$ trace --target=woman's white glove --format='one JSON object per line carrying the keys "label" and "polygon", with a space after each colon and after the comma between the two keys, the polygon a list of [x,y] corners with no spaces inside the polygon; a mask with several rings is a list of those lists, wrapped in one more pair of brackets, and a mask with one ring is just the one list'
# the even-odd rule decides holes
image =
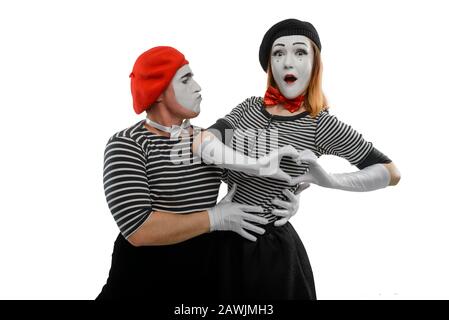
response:
{"label": "woman's white glove", "polygon": [[282,226],[287,223],[289,219],[295,215],[299,208],[300,193],[306,189],[311,185],[307,183],[304,183],[299,185],[299,186],[294,193],[287,189],[283,189],[283,194],[287,197],[289,201],[284,201],[277,198],[273,199],[271,202],[276,205],[285,209],[273,209],[271,213],[282,218],[274,222],[275,227]]}
{"label": "woman's white glove", "polygon": [[252,158],[232,149],[224,144],[216,138],[212,138],[208,137],[207,140],[204,140],[196,152],[203,160],[206,164],[215,164],[216,166],[242,172],[252,175],[264,177],[268,177],[285,181],[291,185],[295,184],[292,177],[280,168],[280,162],[284,156],[289,156],[296,160],[299,156],[299,152],[293,147],[289,145],[279,148],[260,158]]}
{"label": "woman's white glove", "polygon": [[313,152],[307,149],[300,152],[300,156],[297,160],[298,164],[304,162],[309,164],[309,171],[297,178],[297,182],[302,183],[313,183],[324,187],[349,191],[362,192],[371,191],[386,187],[390,184],[390,174],[387,168],[381,164],[375,164],[355,172],[339,174],[331,174],[326,172],[317,162],[317,158]]}
{"label": "woman's white glove", "polygon": [[237,189],[237,184],[234,185],[229,193],[214,207],[207,210],[209,215],[210,227],[210,231],[233,231],[245,238],[252,241],[256,241],[258,239],[243,229],[249,230],[261,235],[265,233],[265,230],[247,221],[255,222],[264,225],[269,223],[268,219],[252,214],[244,212],[245,211],[256,213],[264,213],[263,207],[240,204],[232,202],[232,199]]}

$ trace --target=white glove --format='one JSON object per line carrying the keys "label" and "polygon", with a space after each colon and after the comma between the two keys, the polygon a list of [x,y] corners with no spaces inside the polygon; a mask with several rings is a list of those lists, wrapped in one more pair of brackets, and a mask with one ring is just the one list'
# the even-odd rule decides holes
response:
{"label": "white glove", "polygon": [[274,225],[277,227],[286,224],[290,218],[294,216],[298,210],[299,204],[300,193],[306,189],[311,185],[307,183],[303,183],[305,184],[300,184],[298,188],[296,189],[294,193],[287,189],[283,189],[283,194],[288,198],[290,202],[281,200],[278,198],[273,199],[271,202],[276,205],[285,209],[286,210],[278,209],[273,209],[271,213],[282,218],[279,220],[275,221]]}
{"label": "white glove", "polygon": [[283,156],[289,156],[296,160],[299,156],[299,152],[293,147],[289,145],[276,150],[274,150],[267,155],[258,159],[246,156],[243,154],[232,149],[224,144],[216,138],[212,138],[202,142],[200,148],[196,152],[203,160],[205,162],[209,164],[215,164],[216,166],[242,172],[253,175],[283,180],[292,185],[294,184],[291,176],[278,167]]}
{"label": "white glove", "polygon": [[237,189],[237,184],[234,184],[230,192],[214,207],[207,210],[209,215],[210,227],[210,231],[233,231],[245,238],[252,241],[256,241],[258,239],[243,229],[249,230],[261,235],[265,233],[265,230],[251,223],[247,222],[248,221],[256,222],[264,225],[269,223],[268,219],[252,214],[246,213],[245,211],[264,213],[263,207],[240,204],[231,202],[234,195]]}
{"label": "white glove", "polygon": [[296,182],[302,183],[303,182],[313,183],[324,187],[349,191],[363,192],[375,190],[389,186],[390,181],[390,174],[387,168],[381,164],[375,164],[355,172],[339,174],[331,174],[326,172],[317,162],[317,158],[313,152],[309,150],[300,151],[300,156],[297,160],[298,162],[305,162],[309,164],[309,171],[296,179]]}

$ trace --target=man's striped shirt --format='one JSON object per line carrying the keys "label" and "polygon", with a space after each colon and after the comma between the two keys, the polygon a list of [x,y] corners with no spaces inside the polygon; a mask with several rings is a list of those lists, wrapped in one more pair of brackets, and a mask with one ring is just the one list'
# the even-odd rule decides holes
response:
{"label": "man's striped shirt", "polygon": [[113,135],[107,143],[104,155],[104,173],[103,180],[106,199],[111,212],[123,236],[127,238],[143,224],[153,211],[164,211],[182,214],[205,210],[215,205],[222,175],[222,169],[212,165],[206,165],[197,157],[192,155],[192,136],[180,140],[157,135],[147,130],[144,125],[145,121],[139,121],[138,123]]}

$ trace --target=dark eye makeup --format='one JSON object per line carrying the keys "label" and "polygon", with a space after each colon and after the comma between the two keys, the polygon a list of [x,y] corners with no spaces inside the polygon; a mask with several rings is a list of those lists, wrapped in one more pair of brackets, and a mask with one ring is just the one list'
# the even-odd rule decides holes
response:
{"label": "dark eye makeup", "polygon": [[302,49],[299,49],[295,51],[296,54],[301,53],[299,54],[305,55],[309,54],[308,53],[306,50]]}

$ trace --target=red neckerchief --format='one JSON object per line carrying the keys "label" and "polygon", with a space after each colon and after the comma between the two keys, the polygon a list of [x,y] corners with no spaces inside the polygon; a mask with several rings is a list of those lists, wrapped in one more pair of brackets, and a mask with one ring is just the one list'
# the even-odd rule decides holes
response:
{"label": "red neckerchief", "polygon": [[278,105],[282,105],[286,109],[292,113],[298,111],[301,105],[305,98],[305,95],[301,95],[293,99],[288,99],[283,96],[275,87],[270,86],[267,90],[264,97],[264,102],[267,107]]}

